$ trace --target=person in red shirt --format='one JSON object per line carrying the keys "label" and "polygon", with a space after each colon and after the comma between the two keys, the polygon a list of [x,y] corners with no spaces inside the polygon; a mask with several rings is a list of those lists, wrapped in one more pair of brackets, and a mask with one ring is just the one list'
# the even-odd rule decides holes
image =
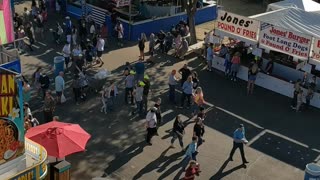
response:
{"label": "person in red shirt", "polygon": [[195,178],[195,176],[199,176],[200,171],[201,173],[200,169],[200,165],[193,160],[192,159],[189,163],[189,165],[185,172],[185,178],[184,176],[183,180],[194,180]]}

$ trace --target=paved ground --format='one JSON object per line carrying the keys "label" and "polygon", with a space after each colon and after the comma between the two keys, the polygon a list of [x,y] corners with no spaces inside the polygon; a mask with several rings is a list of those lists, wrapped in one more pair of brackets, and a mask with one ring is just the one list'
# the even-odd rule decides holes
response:
{"label": "paved ground", "polygon": [[[289,107],[290,99],[261,88],[257,88],[252,96],[246,96],[245,82],[231,82],[219,72],[210,73],[204,70],[204,63],[191,55],[187,61],[182,62],[166,55],[156,55],[154,65],[148,65],[147,74],[152,78],[152,91],[150,99],[150,106],[156,98],[160,97],[164,100],[162,110],[165,123],[159,130],[160,137],[154,137],[154,146],[146,147],[144,141],[145,130],[143,124],[145,120],[130,116],[130,112],[134,107],[123,105],[123,88],[122,77],[118,75],[122,71],[124,62],[135,62],[138,57],[138,49],[135,43],[127,43],[125,48],[119,49],[114,46],[110,47],[103,57],[105,63],[104,68],[111,70],[115,74],[114,78],[120,87],[120,93],[116,106],[116,110],[106,115],[100,113],[100,100],[97,95],[91,94],[87,101],[77,106],[71,100],[71,91],[69,87],[66,95],[70,98],[67,103],[57,108],[56,115],[60,116],[62,121],[78,123],[92,135],[85,152],[68,156],[67,160],[72,163],[72,179],[79,180],[88,180],[94,177],[108,176],[117,179],[179,179],[183,174],[179,163],[183,157],[178,148],[174,149],[168,149],[170,142],[170,130],[175,116],[180,113],[187,121],[190,117],[190,111],[177,109],[167,104],[167,78],[170,70],[179,68],[185,63],[198,72],[208,106],[208,116],[205,123],[206,127],[205,142],[199,149],[198,159],[202,169],[201,176],[197,179],[220,179],[267,180],[271,179],[288,180],[302,179],[305,164],[310,162],[319,160],[320,146],[318,139],[320,123],[316,118],[320,114],[319,110],[314,109],[304,113],[294,113]],[[31,75],[36,66],[46,67],[49,72],[53,63],[53,59],[63,47],[50,44],[51,34],[47,33],[45,38],[34,44],[38,47],[34,53],[22,55],[23,69],[25,75]],[[244,123],[249,144],[246,148],[246,155],[250,162],[246,168],[241,166],[239,155],[237,151],[233,162],[226,161],[232,142],[231,135],[239,123]],[[193,124],[188,124],[184,141],[187,145],[190,141]],[[40,100],[34,97],[32,104],[33,109],[36,113],[41,106]],[[41,113],[35,114],[41,121]],[[48,21],[54,21],[58,17],[53,17]],[[70,77],[67,75],[68,85],[70,85]],[[233,5],[242,11],[246,8],[241,9],[238,5]],[[235,4],[238,0],[232,0]],[[225,4],[230,1],[223,1]]]}

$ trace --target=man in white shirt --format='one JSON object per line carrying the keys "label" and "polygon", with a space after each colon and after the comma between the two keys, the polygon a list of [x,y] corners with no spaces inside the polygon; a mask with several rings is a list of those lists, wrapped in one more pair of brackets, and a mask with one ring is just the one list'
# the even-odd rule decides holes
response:
{"label": "man in white shirt", "polygon": [[68,70],[68,66],[70,61],[71,49],[70,43],[68,42],[66,42],[62,50],[63,58],[64,56],[65,60],[66,70]]}
{"label": "man in white shirt", "polygon": [[65,82],[63,78],[64,73],[62,71],[58,73],[60,74],[55,78],[55,89],[57,96],[57,102],[60,103],[61,101],[61,97],[63,93],[63,91],[65,87]]}
{"label": "man in white shirt", "polygon": [[102,37],[101,39],[101,35],[98,35],[98,39],[96,47],[97,49],[97,54],[98,60],[100,63],[100,67],[102,67],[104,63],[105,62],[103,62],[101,57],[104,50],[105,42],[105,41]]}
{"label": "man in white shirt", "polygon": [[118,36],[118,45],[122,47],[123,47],[123,43],[124,29],[122,24],[119,20],[115,28],[116,32],[117,30]]}
{"label": "man in white shirt", "polygon": [[156,107],[152,107],[148,113],[147,112],[146,120],[146,124],[147,132],[146,141],[148,145],[152,145],[151,140],[151,139],[157,132],[156,123],[157,125],[157,120],[156,113],[157,109]]}

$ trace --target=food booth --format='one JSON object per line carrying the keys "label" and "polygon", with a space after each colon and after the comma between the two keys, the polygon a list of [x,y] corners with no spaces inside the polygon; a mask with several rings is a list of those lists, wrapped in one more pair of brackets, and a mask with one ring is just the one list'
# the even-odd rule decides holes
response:
{"label": "food booth", "polygon": [[23,103],[22,87],[20,63],[20,60],[14,60],[0,65],[0,132],[0,179],[13,180],[18,180],[22,179],[27,180],[35,180],[44,179],[47,173],[47,162],[46,164],[47,155],[46,150],[40,145],[30,140],[25,138]]}
{"label": "food booth", "polygon": [[[231,37],[240,41],[244,42],[246,48],[248,53],[252,53],[251,60],[256,56],[262,58],[261,70],[256,79],[256,85],[260,86],[289,97],[293,97],[293,83],[299,79],[302,79],[304,73],[308,71],[310,80],[312,75],[318,75],[317,67],[320,61],[318,61],[320,50],[317,43],[319,39],[317,38],[312,38],[317,34],[310,34],[311,28],[309,25],[310,21],[316,17],[306,20],[301,18],[301,23],[295,19],[301,16],[292,16],[291,11],[287,10],[278,10],[281,11],[289,11],[288,16],[278,14],[271,18],[268,16],[264,18],[258,15],[250,17],[244,17],[223,11],[219,12],[218,13],[217,23],[214,31],[220,38]],[[246,61],[240,68],[238,74],[239,78],[247,81],[248,77],[247,75],[248,71]],[[213,67],[222,71],[224,71],[224,59],[216,56],[213,63]],[[311,105],[320,108],[320,100],[319,87],[317,87],[314,97],[311,101]],[[267,74],[263,71],[270,58],[273,59],[274,65],[272,74]],[[297,26],[306,30],[302,31],[288,24],[286,24],[295,22]],[[243,26],[239,27],[241,21]],[[269,12],[264,14],[275,13],[273,12]],[[293,11],[299,11],[301,10],[295,9]],[[279,23],[275,23],[274,21],[279,21]],[[319,82],[319,78],[317,78],[317,82]],[[307,91],[304,87],[303,91]]]}

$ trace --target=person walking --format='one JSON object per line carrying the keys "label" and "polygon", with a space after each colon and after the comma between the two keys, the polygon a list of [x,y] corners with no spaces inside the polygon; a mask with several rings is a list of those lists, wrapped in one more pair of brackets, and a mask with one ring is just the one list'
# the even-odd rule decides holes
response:
{"label": "person walking", "polygon": [[185,175],[183,179],[181,180],[195,180],[195,176],[199,176],[201,171],[200,168],[200,166],[196,161],[192,160],[189,162],[189,166],[185,169]]}
{"label": "person walking", "polygon": [[156,114],[157,120],[157,127],[160,127],[162,123],[161,107],[161,102],[162,102],[161,98],[158,98],[154,106],[155,107],[157,108]]}
{"label": "person walking", "polygon": [[236,81],[237,77],[237,75],[240,65],[240,54],[241,56],[240,52],[236,52],[231,61],[232,62],[231,69],[231,81]]}
{"label": "person walking", "polygon": [[175,45],[174,49],[175,47],[175,57],[178,57],[178,51],[180,46],[182,42],[182,38],[180,34],[178,34],[174,40]]}
{"label": "person walking", "polygon": [[249,69],[248,72],[248,78],[247,91],[247,95],[252,94],[253,94],[253,91],[256,78],[259,71],[258,66],[255,62]]}
{"label": "person walking", "polygon": [[55,89],[57,97],[56,100],[59,105],[61,102],[61,98],[63,94],[63,92],[65,88],[65,81],[63,77],[64,75],[65,74],[62,71],[58,73],[60,74],[55,78]]}
{"label": "person walking", "polygon": [[143,81],[145,84],[143,92],[143,107],[145,111],[146,114],[148,110],[148,97],[150,90],[150,79],[148,75],[144,75],[144,79]]}
{"label": "person walking", "polygon": [[102,67],[104,63],[101,57],[102,57],[102,52],[103,54],[105,43],[105,41],[102,37],[101,39],[101,35],[98,35],[98,39],[96,47],[97,48],[97,52],[98,62],[100,63],[100,67]]}
{"label": "person walking", "polygon": [[34,73],[33,74],[33,85],[37,91],[37,94],[39,97],[40,93],[41,84],[40,81],[41,74],[40,70],[41,72],[41,67],[38,67]]}
{"label": "person walking", "polygon": [[203,140],[203,138],[202,138],[205,132],[204,126],[203,124],[203,120],[200,118],[196,118],[196,122],[193,129],[193,136],[196,136],[198,139],[197,146],[198,148],[201,144],[202,146]]}
{"label": "person walking", "polygon": [[303,102],[303,91],[304,90],[300,89],[297,96],[297,99],[296,112],[301,112],[301,111],[302,107],[301,109]]}
{"label": "person walking", "polygon": [[74,77],[72,83],[72,87],[74,95],[74,98],[76,105],[79,105],[80,95],[81,97],[81,91],[80,78],[78,74],[74,75]]}
{"label": "person walking", "polygon": [[230,161],[233,161],[233,157],[235,150],[239,148],[242,160],[243,165],[250,163],[246,160],[244,150],[244,144],[247,144],[248,142],[245,137],[245,132],[244,125],[242,124],[240,124],[238,128],[234,131],[233,136],[233,147],[230,153],[229,158]]}
{"label": "person walking", "polygon": [[225,64],[225,76],[229,77],[231,72],[231,67],[232,65],[230,52],[228,51],[225,56],[225,61],[224,66]]}
{"label": "person walking", "polygon": [[145,54],[144,56],[145,43],[147,40],[145,33],[141,33],[141,37],[140,37],[138,45],[140,54],[139,58],[142,60],[144,60]]}
{"label": "person walking", "polygon": [[298,79],[296,83],[294,85],[293,99],[292,100],[291,107],[292,109],[296,109],[297,101],[297,97],[301,89],[301,79]]}
{"label": "person walking", "polygon": [[136,71],[135,80],[136,82],[141,81],[143,81],[144,77],[145,70],[145,66],[142,59],[138,59],[140,60],[135,64],[134,68],[135,66],[135,73]]}
{"label": "person walking", "polygon": [[178,58],[183,59],[185,59],[185,57],[184,57],[187,52],[189,47],[188,42],[186,39],[186,38],[183,37],[182,40],[182,42],[178,50]]}
{"label": "person walking", "polygon": [[191,70],[188,68],[187,64],[183,64],[185,65],[178,71],[181,75],[182,76],[181,79],[181,87],[182,87],[184,83],[191,74]]}
{"label": "person walking", "polygon": [[50,82],[50,80],[48,76],[44,73],[42,73],[39,79],[39,80],[41,87],[43,95],[43,98],[45,98],[46,92],[49,88]]}
{"label": "person walking", "polygon": [[206,54],[207,66],[207,70],[211,72],[212,70],[212,63],[214,55],[213,47],[213,43],[210,43],[209,46],[206,51],[207,52]]}
{"label": "person walking", "polygon": [[173,124],[172,134],[171,145],[171,146],[169,147],[174,148],[174,143],[177,138],[178,138],[180,146],[183,152],[184,149],[183,138],[183,137],[185,133],[184,127],[185,128],[184,124],[181,119],[181,116],[179,115],[177,115]]}
{"label": "person walking", "polygon": [[172,71],[169,77],[169,99],[171,103],[176,104],[175,92],[176,86],[177,85],[179,80],[176,76],[176,70],[172,70]]}
{"label": "person walking", "polygon": [[108,89],[108,104],[107,108],[108,107],[110,111],[113,111],[114,105],[115,107],[116,98],[118,95],[118,89],[116,85],[113,81],[111,81],[110,86]]}
{"label": "person walking", "polygon": [[199,84],[199,80],[198,75],[196,71],[192,71],[192,78],[193,86],[193,90],[196,90],[198,88]]}
{"label": "person walking", "polygon": [[118,44],[118,46],[123,47],[123,43],[124,29],[122,23],[119,21],[118,21],[115,27],[115,31],[117,32]]}
{"label": "person walking", "polygon": [[194,91],[193,96],[193,100],[194,104],[193,105],[192,116],[196,115],[200,109],[204,105],[205,101],[203,96],[203,92],[201,87],[196,87],[198,88]]}
{"label": "person walking", "polygon": [[[143,92],[145,84],[143,81],[139,81],[136,88],[133,92],[134,93],[132,93],[135,99],[136,106],[137,108],[136,112],[141,116],[142,116],[143,112]],[[135,111],[133,111],[132,114],[135,114]]]}
{"label": "person walking", "polygon": [[134,81],[135,77],[134,79],[135,72],[132,70],[131,70],[125,80],[125,103],[128,104],[128,96],[130,95],[131,99],[131,103],[133,106],[134,102],[133,96],[132,94],[134,85]]}
{"label": "person walking", "polygon": [[44,104],[43,107],[44,119],[46,123],[51,122],[53,117],[53,113],[55,110],[55,101],[51,94],[51,93],[49,90],[45,92]]}
{"label": "person walking", "polygon": [[145,125],[147,130],[146,141],[148,145],[152,145],[151,140],[153,136],[157,133],[157,127],[156,129],[157,121],[156,114],[157,108],[154,107],[153,106],[147,114],[146,119],[146,125]]}
{"label": "person walking", "polygon": [[181,104],[180,108],[183,108],[184,106],[185,99],[187,98],[187,109],[189,109],[191,104],[191,100],[193,89],[193,85],[192,78],[190,75],[187,80],[188,81],[185,81],[182,87],[182,92],[183,90],[181,98]]}
{"label": "person walking", "polygon": [[68,44],[67,40],[62,50],[62,53],[65,60],[66,71],[68,71],[70,59],[71,53],[71,46],[69,42]]}
{"label": "person walking", "polygon": [[73,25],[72,28],[72,40],[73,46],[76,46],[77,44],[77,29],[75,25]]}
{"label": "person walking", "polygon": [[156,41],[155,40],[155,34],[151,33],[149,40],[149,49],[150,57],[152,58],[154,55],[154,49]]}
{"label": "person walking", "polygon": [[197,146],[198,138],[195,136],[192,137],[192,142],[189,144],[188,145],[186,150],[184,159],[182,161],[183,168],[185,169],[185,168],[190,161],[191,160],[195,160],[196,162],[197,150]]}

